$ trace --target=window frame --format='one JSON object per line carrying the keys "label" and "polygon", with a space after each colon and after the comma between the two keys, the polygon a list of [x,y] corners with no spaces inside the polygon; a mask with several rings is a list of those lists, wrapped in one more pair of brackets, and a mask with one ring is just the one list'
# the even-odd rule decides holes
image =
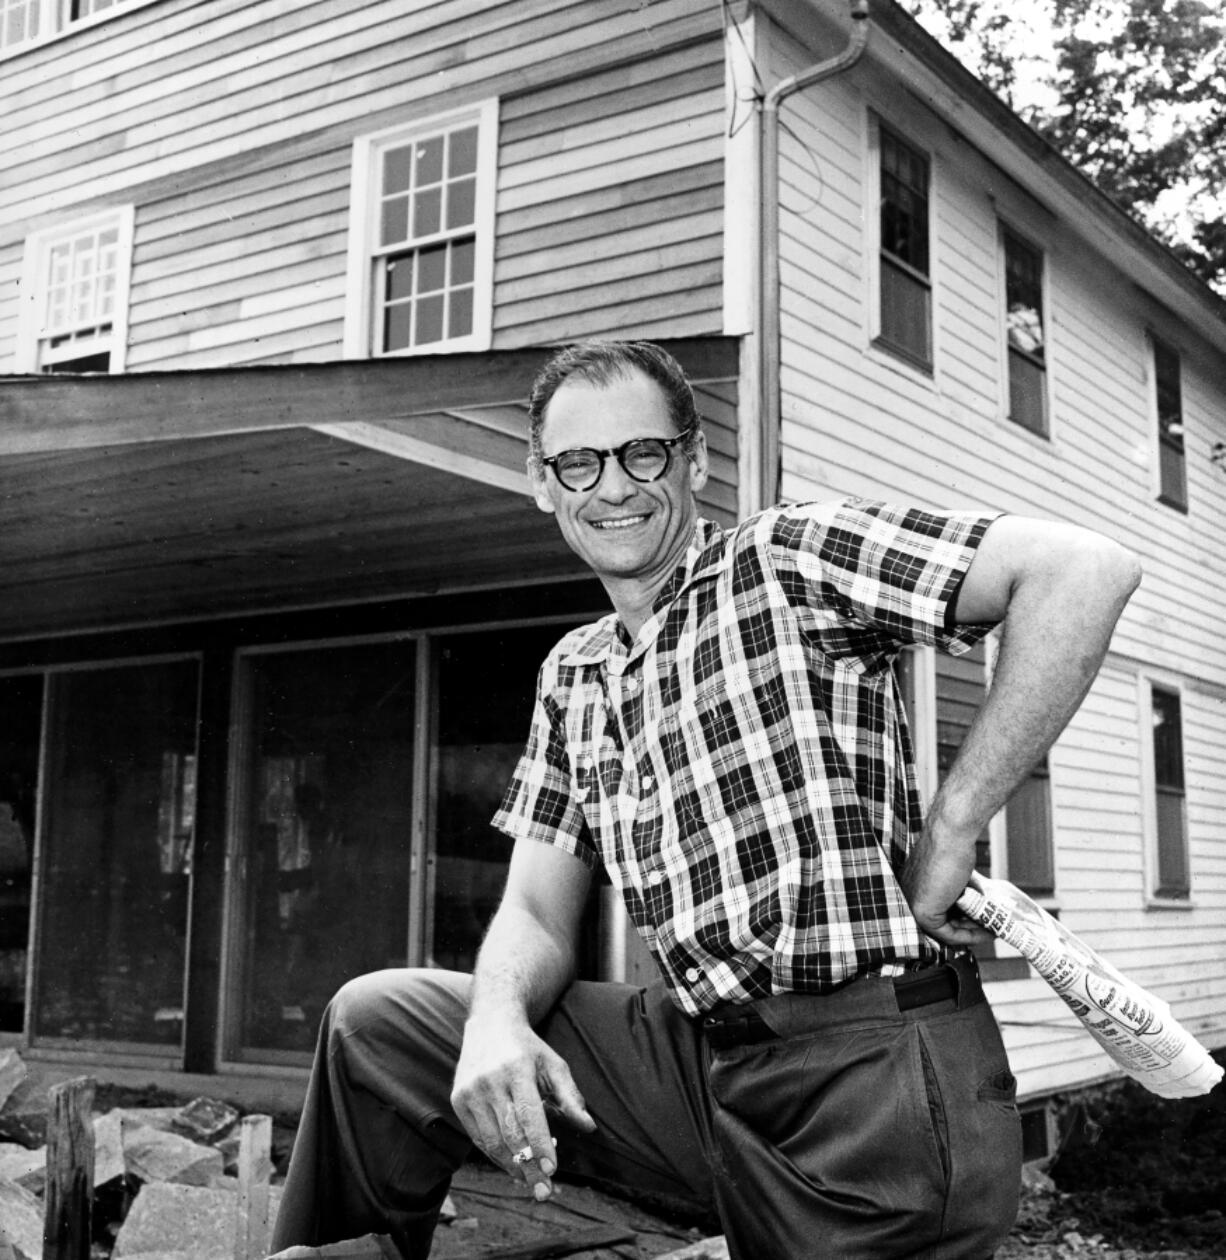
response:
{"label": "window frame", "polygon": [[[1050,328],[1048,262],[1047,252],[1024,233],[1005,220],[998,219],[1001,352],[1003,366],[1001,399],[1003,416],[1011,425],[1038,438],[1050,441],[1052,436],[1052,403],[1048,332]],[[1038,315],[1042,340],[1039,354],[1013,344],[1010,336],[1009,315],[1010,243],[1038,257]],[[1041,373],[1041,387],[1039,395],[1041,408],[1040,427],[1036,427],[1015,415],[1013,405],[1014,355]]]}
{"label": "window frame", "polygon": [[[493,97],[464,108],[435,114],[355,139],[353,148],[343,356],[347,358],[389,358],[428,354],[481,351],[491,348],[493,320],[493,267],[498,145],[499,99]],[[471,333],[388,351],[377,349],[376,338],[380,332],[376,271],[384,251],[379,245],[379,180],[383,155],[390,150],[474,123],[477,128],[476,183],[472,232],[474,237],[473,324]],[[435,244],[449,238],[444,230],[418,240]],[[410,239],[403,247],[406,252],[419,247]]]}
{"label": "window frame", "polygon": [[[1187,746],[1187,688],[1179,681],[1169,676],[1153,673],[1140,675],[1138,703],[1142,798],[1145,894],[1147,905],[1156,908],[1186,908],[1192,904],[1193,880],[1188,809],[1189,785]],[[1155,738],[1155,693],[1173,697],[1179,707],[1179,765],[1181,784],[1176,788],[1160,783]],[[1183,878],[1180,886],[1162,886],[1163,844],[1171,841],[1162,834],[1162,812],[1159,799],[1165,789],[1179,795],[1180,834],[1176,839],[1180,851],[1177,855],[1177,864],[1181,866]]]}
{"label": "window frame", "polygon": [[[869,303],[870,319],[869,336],[871,345],[929,377],[935,376],[936,350],[936,285],[937,239],[933,229],[934,165],[931,151],[913,140],[875,111],[869,110],[869,161],[869,265],[867,269],[870,286]],[[924,243],[926,271],[918,269],[914,264],[886,249],[883,237],[882,216],[884,207],[883,134],[923,161],[926,178],[924,194]],[[926,307],[926,357],[884,332],[883,288],[888,267],[895,269],[922,288]]]}
{"label": "window frame", "polygon": [[[26,7],[38,11],[39,33],[10,44],[0,43],[0,62],[91,28],[127,13],[150,5],[157,0],[116,0],[106,7],[81,17],[72,17],[73,0],[32,0]],[[7,12],[0,12],[0,26],[6,20]]]}
{"label": "window frame", "polygon": [[[1175,343],[1151,331],[1147,335],[1152,385],[1150,392],[1151,418],[1155,457],[1155,497],[1158,502],[1184,514],[1189,512],[1186,449],[1186,412],[1183,400],[1183,357]],[[1169,355],[1175,370],[1176,417],[1168,429],[1164,413],[1161,358]],[[1164,451],[1178,453],[1179,491],[1177,495],[1171,492],[1166,481]]]}
{"label": "window frame", "polygon": [[[135,213],[133,205],[124,205],[35,231],[26,237],[21,278],[22,309],[15,349],[15,370],[19,373],[43,374],[51,364],[90,354],[109,354],[108,374],[120,374],[125,370],[129,324],[129,313]],[[85,343],[76,355],[44,357],[43,347],[48,338],[46,325],[50,280],[51,253],[55,247],[90,234],[110,230],[117,231],[114,304],[109,333]]]}

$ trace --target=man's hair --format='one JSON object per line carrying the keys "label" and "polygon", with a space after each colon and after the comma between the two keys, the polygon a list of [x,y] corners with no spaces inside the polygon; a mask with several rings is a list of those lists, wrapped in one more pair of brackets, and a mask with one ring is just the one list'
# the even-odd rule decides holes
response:
{"label": "man's hair", "polygon": [[683,448],[688,456],[695,448],[700,424],[691,387],[682,368],[670,354],[654,343],[631,341],[590,341],[569,346],[555,354],[539,371],[532,385],[529,410],[530,432],[530,455],[539,470],[543,451],[541,437],[546,410],[556,391],[569,379],[575,378],[603,388],[616,379],[624,379],[637,370],[656,383],[663,392],[671,421],[678,433],[690,431]]}

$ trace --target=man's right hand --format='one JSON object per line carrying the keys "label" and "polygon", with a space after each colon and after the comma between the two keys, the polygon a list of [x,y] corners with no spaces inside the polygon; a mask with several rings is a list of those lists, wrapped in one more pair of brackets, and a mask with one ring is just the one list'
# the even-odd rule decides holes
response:
{"label": "man's right hand", "polygon": [[525,1020],[472,1018],[467,1024],[451,1098],[453,1109],[473,1142],[512,1177],[526,1181],[539,1201],[552,1194],[552,1179],[557,1167],[557,1155],[546,1112],[552,1108],[581,1131],[592,1132],[596,1127],[566,1063],[531,1028]]}

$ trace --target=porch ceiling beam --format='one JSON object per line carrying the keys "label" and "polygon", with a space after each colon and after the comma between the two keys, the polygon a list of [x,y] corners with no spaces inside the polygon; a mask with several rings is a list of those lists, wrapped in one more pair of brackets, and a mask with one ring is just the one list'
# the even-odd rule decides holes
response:
{"label": "porch ceiling beam", "polygon": [[[111,376],[29,376],[0,378],[0,457],[187,439],[244,432],[343,425],[351,421],[373,426],[451,410],[524,402],[535,373],[550,350],[538,349],[295,365],[139,373]],[[661,341],[680,361],[694,381],[736,378],[738,359],[737,338],[713,337]]]}
{"label": "porch ceiling beam", "polygon": [[316,431],[380,452],[526,496],[530,489],[522,460],[515,469],[454,451],[396,428],[356,421],[330,425],[313,425]]}

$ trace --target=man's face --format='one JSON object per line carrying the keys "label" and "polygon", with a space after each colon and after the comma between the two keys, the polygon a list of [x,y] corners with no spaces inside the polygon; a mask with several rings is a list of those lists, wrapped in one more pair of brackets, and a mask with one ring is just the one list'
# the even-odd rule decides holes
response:
{"label": "man's face", "polygon": [[[630,478],[614,456],[606,457],[599,482],[587,491],[570,491],[560,484],[551,468],[538,471],[530,466],[536,502],[542,511],[555,513],[565,541],[601,578],[661,581],[674,570],[692,539],[696,518],[694,495],[706,483],[707,457],[704,439],[699,435],[693,457],[686,457],[680,443],[672,448],[669,469],[658,481],[643,483]],[[578,447],[610,449],[637,438],[676,436],[663,392],[655,382],[636,370],[599,387],[579,378],[568,381],[558,389],[545,410],[541,442],[545,457]]]}

